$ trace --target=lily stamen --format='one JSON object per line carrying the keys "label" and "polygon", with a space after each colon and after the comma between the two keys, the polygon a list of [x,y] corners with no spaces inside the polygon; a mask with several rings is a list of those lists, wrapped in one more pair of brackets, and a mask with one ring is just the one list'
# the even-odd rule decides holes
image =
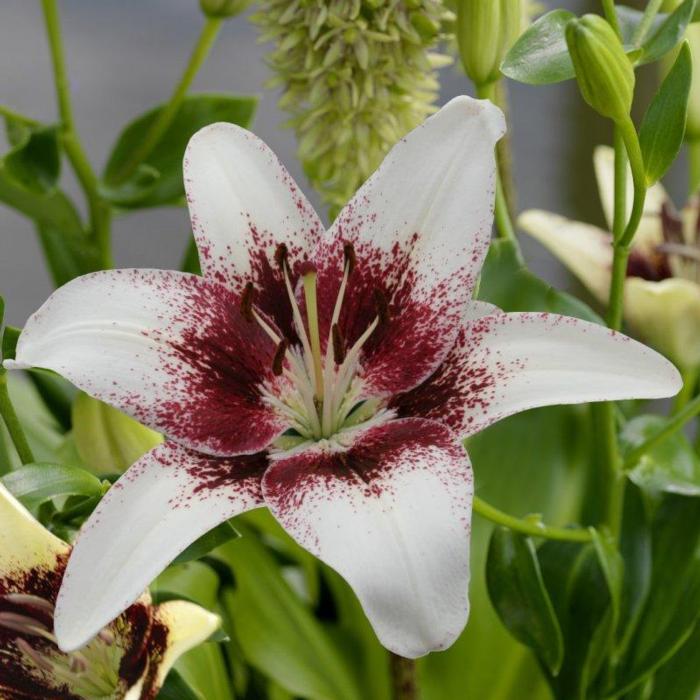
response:
{"label": "lily stamen", "polygon": [[317,291],[316,287],[317,273],[315,269],[307,272],[303,276],[303,285],[305,298],[311,348],[315,381],[316,397],[319,402],[323,400],[324,394],[323,366],[322,364],[317,302]]}

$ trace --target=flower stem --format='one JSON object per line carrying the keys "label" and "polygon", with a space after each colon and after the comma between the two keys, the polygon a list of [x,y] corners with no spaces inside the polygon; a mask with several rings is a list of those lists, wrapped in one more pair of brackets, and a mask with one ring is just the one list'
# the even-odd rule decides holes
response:
{"label": "flower stem", "polygon": [[208,56],[223,23],[223,19],[210,17],[206,21],[199,36],[190,56],[188,63],[167,104],[151,125],[139,146],[135,148],[131,156],[111,179],[111,184],[119,184],[126,180],[135,170],[151,153],[172,123],[196,75]]}
{"label": "flower stem", "polygon": [[698,368],[694,368],[682,372],[683,380],[683,386],[681,390],[674,399],[672,413],[676,414],[682,410],[693,396],[698,381],[699,373]]}
{"label": "flower stem", "polygon": [[641,44],[645,37],[661,7],[663,0],[649,0],[647,4],[642,17],[634,32],[631,42],[633,46],[638,46]]}
{"label": "flower stem", "polygon": [[687,142],[688,149],[689,171],[689,196],[692,196],[700,187],[700,139],[694,139]]}
{"label": "flower stem", "polygon": [[416,660],[404,658],[390,651],[390,666],[393,691],[393,700],[417,700],[418,694],[416,672]]}
{"label": "flower stem", "polygon": [[517,518],[501,511],[475,496],[473,500],[473,511],[490,521],[526,535],[554,540],[578,542],[588,542],[592,539],[588,530],[553,527],[545,525],[538,521]]}
{"label": "flower stem", "polygon": [[627,471],[633,468],[642,456],[680,429],[690,420],[700,414],[700,396],[697,396],[686,404],[684,408],[668,419],[665,425],[633,450],[629,452],[624,461],[624,470]]}
{"label": "flower stem", "polygon": [[613,28],[619,37],[621,37],[621,32],[618,19],[615,10],[615,4],[614,0],[602,0],[602,5],[604,14],[607,21]]}
{"label": "flower stem", "polygon": [[98,181],[89,162],[76,132],[70,96],[70,91],[61,36],[59,15],[56,0],[41,0],[49,44],[61,126],[62,144],[84,192],[89,211],[91,235],[100,253],[100,260],[103,267],[112,267],[112,260],[110,246],[110,230],[111,210],[109,204],[101,198],[98,188]]}
{"label": "flower stem", "polygon": [[7,373],[0,370],[0,414],[7,428],[22,464],[34,463],[34,457],[11,401],[9,394],[7,383]]}

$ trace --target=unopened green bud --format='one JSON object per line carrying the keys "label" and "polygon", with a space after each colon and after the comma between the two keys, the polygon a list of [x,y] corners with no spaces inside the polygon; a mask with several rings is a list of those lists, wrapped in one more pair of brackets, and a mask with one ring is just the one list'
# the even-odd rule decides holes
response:
{"label": "unopened green bud", "polygon": [[95,474],[102,475],[122,473],[144,454],[162,442],[163,437],[116,409],[81,392],[73,403],[72,413],[73,435],[77,452],[87,468]]}
{"label": "unopened green bud", "polygon": [[500,75],[500,65],[506,53],[519,35],[522,27],[523,13],[520,0],[460,0],[457,4],[457,36],[461,58],[466,73],[477,86],[485,85],[498,79]]}
{"label": "unopened green bud", "polygon": [[573,19],[566,25],[566,39],[574,67],[580,91],[585,101],[600,114],[618,123],[628,120],[632,104],[635,81],[634,70],[615,31],[601,16],[589,14],[579,19]]}
{"label": "unopened green bud", "polygon": [[206,16],[216,18],[227,18],[236,16],[248,8],[249,5],[252,4],[252,0],[200,0],[200,6],[202,11]]}

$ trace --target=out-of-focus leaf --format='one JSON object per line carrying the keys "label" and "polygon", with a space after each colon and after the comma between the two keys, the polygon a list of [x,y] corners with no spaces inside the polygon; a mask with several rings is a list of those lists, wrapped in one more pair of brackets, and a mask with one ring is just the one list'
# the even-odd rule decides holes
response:
{"label": "out-of-focus leaf", "polygon": [[219,579],[215,571],[203,562],[191,561],[184,563],[170,565],[154,582],[150,588],[155,600],[160,602],[180,597],[192,601],[205,608],[211,610],[215,608],[219,586]]}
{"label": "out-of-focus leaf", "polygon": [[344,654],[333,638],[295,594],[283,578],[274,560],[257,539],[243,532],[245,536],[225,545],[217,550],[217,555],[230,566],[234,573],[237,588],[228,599],[230,607],[229,613],[237,637],[248,661],[290,692],[311,700],[358,700],[365,697],[357,678],[353,674]]}
{"label": "out-of-focus leaf", "polygon": [[639,137],[647,180],[651,184],[655,183],[664,175],[679,153],[685,130],[689,92],[691,83],[692,67],[690,48],[686,40],[681,48],[674,64],[655,95],[645,114],[640,127]]}
{"label": "out-of-focus leaf", "polygon": [[131,168],[131,160],[164,107],[161,105],[139,117],[124,128],[112,150],[104,174],[104,194],[114,203],[125,208],[138,208],[170,205],[178,202],[184,195],[182,175],[182,160],[187,143],[192,135],[201,128],[215,122],[222,121],[248,126],[254,114],[256,103],[256,98],[217,94],[199,94],[186,97],[168,129],[133,174],[122,180],[123,174]]}
{"label": "out-of-focus leaf", "polygon": [[198,252],[194,238],[193,237],[189,240],[181,265],[181,270],[185,272],[189,272],[193,274],[201,274],[201,269]]}
{"label": "out-of-focus leaf", "polygon": [[25,130],[26,138],[17,143],[12,150],[5,155],[4,164],[9,175],[19,184],[28,190],[39,193],[46,193],[55,188],[60,172],[60,152],[57,126],[41,127]]}
{"label": "out-of-focus leaf", "polygon": [[234,527],[230,522],[226,521],[203,535],[181,552],[172,563],[178,564],[199,559],[206,555],[214,549],[230,540],[240,536]]}
{"label": "out-of-focus leaf", "polygon": [[642,45],[642,54],[638,63],[650,63],[657,60],[677,46],[682,40],[695,8],[696,0],[684,0],[672,13],[665,17],[656,29],[649,33]]}
{"label": "out-of-focus leaf", "polygon": [[622,659],[616,679],[616,692],[631,687],[643,680],[665,662],[683,645],[694,630],[700,610],[700,501],[696,498],[667,494],[656,509],[652,523],[652,578],[648,596],[634,632],[630,637],[629,647]]}
{"label": "out-of-focus leaf", "polygon": [[5,326],[2,332],[1,353],[2,359],[15,359],[16,347],[20,333],[20,329],[10,326]]}
{"label": "out-of-focus leaf", "polygon": [[492,534],[486,564],[486,579],[491,601],[502,622],[515,638],[533,650],[554,676],[558,674],[563,658],[564,651],[562,634],[548,593],[544,585],[534,546],[530,539],[499,526]]}
{"label": "out-of-focus leaf", "polygon": [[700,625],[696,624],[692,633],[676,653],[654,674],[653,683],[653,691],[649,700],[696,700],[700,694]]}
{"label": "out-of-focus leaf", "polygon": [[493,303],[507,311],[545,311],[577,317],[585,320],[602,323],[601,319],[587,305],[570,295],[558,291],[530,272],[518,261],[513,244],[505,239],[492,242],[483,268],[479,294],[480,299]]}
{"label": "out-of-focus leaf", "polygon": [[[680,430],[668,437],[643,455],[637,464],[628,474],[629,478],[642,489],[650,493],[667,492],[690,496],[700,496],[700,461],[688,439]],[[627,423],[621,433],[621,442],[623,453],[628,453],[647,439],[657,433],[665,424],[665,418],[657,415],[643,415],[635,418]]]}
{"label": "out-of-focus leaf", "polygon": [[101,269],[101,263],[97,251],[90,240],[82,233],[73,233],[67,232],[53,225],[38,223],[36,228],[40,244],[49,268],[53,282],[56,287],[62,286],[76,277]]}
{"label": "out-of-focus leaf", "polygon": [[97,477],[79,468],[55,464],[39,463],[24,466],[4,476],[1,480],[7,489],[29,509],[34,511],[44,503],[57,497],[67,496],[98,497],[103,493],[102,483]]}
{"label": "out-of-focus leaf", "polygon": [[34,386],[46,406],[64,430],[69,430],[71,426],[71,407],[77,393],[76,388],[66,380],[51,371],[40,369],[33,369],[27,372],[27,376]]}
{"label": "out-of-focus leaf", "polygon": [[565,38],[565,25],[576,16],[567,10],[559,9],[551,11],[537,19],[519,38],[509,50],[501,66],[502,73],[512,79],[526,84],[539,85],[559,82],[573,78],[575,74]]}
{"label": "out-of-focus leaf", "polygon": [[207,700],[202,695],[194,690],[174,668],[169,673],[163,686],[157,696],[157,700]]}
{"label": "out-of-focus leaf", "polygon": [[[628,48],[634,48],[632,39],[643,16],[643,12],[629,6],[620,4],[616,4],[615,8],[623,44]],[[653,36],[668,17],[668,13],[658,13],[655,17],[649,30],[647,36]]]}

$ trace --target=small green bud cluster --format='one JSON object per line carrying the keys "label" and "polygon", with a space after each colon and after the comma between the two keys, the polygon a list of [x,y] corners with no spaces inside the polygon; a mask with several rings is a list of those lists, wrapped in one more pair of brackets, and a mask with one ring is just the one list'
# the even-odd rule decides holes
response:
{"label": "small green bud cluster", "polygon": [[339,209],[379,164],[390,147],[433,112],[439,86],[435,70],[451,60],[430,51],[441,38],[443,23],[454,18],[440,0],[294,0],[262,0],[253,20],[262,28],[261,40],[276,42],[268,61],[276,75],[267,85],[284,89],[279,105],[292,114],[288,124],[296,130],[299,144],[299,157],[311,182],[334,212]]}
{"label": "small green bud cluster", "polygon": [[457,27],[457,36],[460,54],[466,74],[478,86],[484,86],[500,78],[500,65],[508,50],[522,31],[525,9],[520,0],[459,0],[457,7],[458,20]]}
{"label": "small green bud cluster", "polygon": [[253,0],[200,0],[200,6],[202,11],[206,16],[214,18],[227,18],[236,16],[247,9]]}
{"label": "small green bud cluster", "polygon": [[620,123],[628,121],[632,104],[635,82],[634,69],[615,31],[605,19],[598,15],[589,14],[569,22],[566,27],[566,40],[574,67],[580,91],[586,102],[601,115]]}

